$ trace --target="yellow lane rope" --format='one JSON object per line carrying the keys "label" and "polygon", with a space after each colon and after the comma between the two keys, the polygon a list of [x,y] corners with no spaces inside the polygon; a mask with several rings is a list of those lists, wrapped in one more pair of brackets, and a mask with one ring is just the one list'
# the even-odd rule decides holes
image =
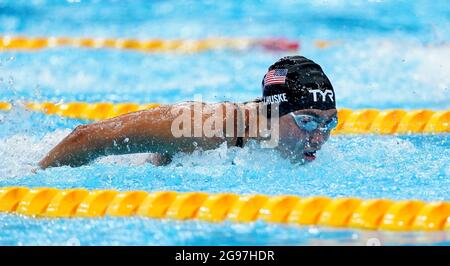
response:
{"label": "yellow lane rope", "polygon": [[[361,110],[339,109],[338,112],[339,123],[333,134],[365,134],[369,133],[382,134],[406,134],[429,133],[450,133],[450,110],[435,111],[423,109],[417,110],[404,110],[398,109],[388,110],[366,109]],[[140,105],[135,103],[119,103],[115,104],[106,102],[96,103],[75,102],[58,104],[49,102],[37,103],[30,102],[25,104],[28,109],[45,113],[46,114],[54,114],[66,117],[87,120],[98,120],[112,118],[127,113],[157,107],[161,104],[153,103]],[[0,102],[0,110],[11,110],[11,104],[7,102]]]}
{"label": "yellow lane rope", "polygon": [[[285,51],[298,51],[300,48],[300,42],[281,38],[267,38],[263,39],[251,38],[236,38],[212,37],[198,40],[180,39],[167,40],[163,39],[154,39],[142,40],[130,38],[97,38],[57,37],[37,37],[15,36],[0,36],[0,51],[5,50],[9,50],[30,51],[51,48],[63,47],[84,48],[100,48],[123,49],[157,53],[158,52],[171,52],[192,53],[223,49],[244,50],[255,47],[262,48],[266,50]],[[344,44],[345,42],[341,40],[325,40],[320,39],[312,41],[312,45],[319,49],[323,49]],[[448,44],[444,44],[445,47],[450,47]],[[425,47],[433,47],[431,44]]]}
{"label": "yellow lane rope", "polygon": [[245,50],[254,47],[258,47],[269,50],[290,51],[297,51],[299,48],[299,43],[292,40],[271,38],[265,39],[237,38],[211,38],[196,40],[188,40],[178,39],[174,40],[154,39],[147,40],[110,38],[109,39],[95,38],[52,37],[34,37],[12,36],[0,36],[0,50],[23,50],[30,51],[48,48],[65,47],[102,48],[124,49],[141,51],[146,52],[170,52],[193,53],[219,49]]}
{"label": "yellow lane rope", "polygon": [[216,222],[227,220],[238,222],[251,222],[260,219],[267,222],[354,228],[406,231],[418,230],[427,231],[450,230],[450,202],[425,202],[414,200],[393,201],[385,199],[332,198],[322,197],[302,197],[287,195],[274,196],[258,195],[238,195],[229,193],[217,194],[209,194],[201,192],[180,193],[169,191],[152,192],[138,191],[119,192],[112,190],[63,189],[45,188],[3,187],[0,191],[0,212],[8,212],[41,217],[88,217],[115,216],[138,216],[154,218],[189,219],[195,219]]}

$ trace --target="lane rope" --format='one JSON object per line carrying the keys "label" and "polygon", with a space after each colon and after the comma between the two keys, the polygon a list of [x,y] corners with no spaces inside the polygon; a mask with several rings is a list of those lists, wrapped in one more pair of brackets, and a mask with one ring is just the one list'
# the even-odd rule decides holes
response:
{"label": "lane rope", "polygon": [[[369,109],[355,110],[347,109],[343,108],[338,110],[339,124],[332,134],[391,134],[450,133],[450,110],[446,110],[436,111],[424,109],[414,110],[404,110],[400,109],[386,110]],[[155,103],[146,104],[128,103],[110,103],[106,102],[94,103],[79,102],[61,103],[43,102],[41,103],[29,102],[24,104],[27,109],[40,112],[51,115],[57,115],[65,117],[86,120],[99,120],[111,118],[124,114],[157,107],[161,104]],[[11,110],[12,106],[9,102],[0,102],[0,110],[6,111]]]}
{"label": "lane rope", "polygon": [[[232,50],[246,50],[254,48],[259,48],[270,51],[278,51],[295,52],[299,50],[301,45],[299,41],[290,40],[285,38],[234,38],[212,37],[198,40],[180,39],[167,40],[163,39],[152,39],[142,40],[130,38],[97,38],[57,37],[41,37],[11,36],[8,35],[4,36],[0,36],[0,52],[9,50],[26,51],[34,51],[44,49],[61,47],[84,48],[100,49],[98,48],[124,49],[155,53],[168,52],[193,53],[215,50],[231,49]],[[344,40],[332,40],[318,39],[312,41],[312,46],[319,49],[324,49],[345,44]],[[424,45],[424,47],[450,47],[448,44],[438,45]]]}
{"label": "lane rope", "polygon": [[195,219],[213,222],[220,222],[226,220],[237,222],[252,222],[260,219],[272,223],[285,223],[303,225],[314,225],[379,230],[412,231],[431,231],[450,230],[450,202],[425,202],[414,200],[393,201],[385,199],[332,198],[318,196],[314,197],[301,197],[289,195],[270,196],[264,195],[238,195],[230,193],[212,194],[201,192],[180,193],[171,191],[160,191],[156,192],[134,191],[121,192],[112,190],[63,189],[47,188],[2,187],[0,191],[0,212],[7,212],[30,216],[58,218],[67,217],[139,216],[152,218],[189,219]]}
{"label": "lane rope", "polygon": [[100,48],[121,49],[133,50],[152,53],[170,52],[189,53],[205,52],[211,50],[221,50],[225,49],[238,50],[245,50],[253,48],[261,48],[265,50],[278,51],[295,51],[299,50],[300,44],[299,42],[282,38],[253,39],[249,38],[210,38],[195,40],[173,39],[175,40],[153,39],[146,40],[111,38],[106,39],[100,38],[84,38],[62,37],[35,37],[13,36],[0,36],[0,51],[5,50],[34,51],[42,49],[62,47],[85,48],[89,48],[96,49]]}

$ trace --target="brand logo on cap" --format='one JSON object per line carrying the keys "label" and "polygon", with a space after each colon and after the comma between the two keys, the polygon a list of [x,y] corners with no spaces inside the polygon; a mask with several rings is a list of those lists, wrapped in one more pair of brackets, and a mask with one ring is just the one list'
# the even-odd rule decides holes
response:
{"label": "brand logo on cap", "polygon": [[321,100],[322,102],[326,102],[328,96],[329,99],[333,102],[334,102],[334,98],[333,100],[334,95],[333,91],[328,89],[323,91],[319,89],[315,89],[313,90],[309,90],[309,93],[312,94],[313,94],[313,101],[315,102],[319,101],[318,96],[319,95],[321,96]]}

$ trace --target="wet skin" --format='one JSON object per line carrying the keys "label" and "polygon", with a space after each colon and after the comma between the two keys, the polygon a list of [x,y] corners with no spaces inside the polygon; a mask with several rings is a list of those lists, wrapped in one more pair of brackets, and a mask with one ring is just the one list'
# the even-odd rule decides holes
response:
{"label": "wet skin", "polygon": [[[174,121],[183,111],[192,112],[192,118],[191,125],[195,123],[193,112],[191,108],[192,103],[187,102],[171,105],[162,105],[156,108],[131,113],[85,125],[78,126],[49,152],[38,164],[41,169],[66,165],[74,167],[84,165],[101,156],[137,153],[157,153],[149,161],[157,165],[167,164],[175,153],[180,152],[190,153],[199,148],[206,150],[218,148],[224,141],[233,146],[236,142],[236,137],[208,137],[204,136],[196,137],[174,137],[171,128]],[[233,110],[232,103],[218,103],[216,104],[204,104],[204,109],[210,109],[219,106]],[[225,126],[230,116],[224,112],[222,121]],[[211,115],[205,113],[201,118],[201,122],[205,122]]]}
{"label": "wet skin", "polygon": [[[81,166],[101,156],[148,152],[158,154],[149,161],[157,165],[167,164],[175,153],[180,152],[190,153],[199,148],[206,150],[218,148],[224,141],[230,146],[236,146],[237,137],[184,137],[174,138],[170,127],[180,111],[189,107],[191,103],[182,103],[173,105],[165,105],[152,109],[132,113],[86,125],[79,126],[51,150],[39,163],[40,168],[44,169],[50,167],[67,165],[72,166]],[[329,137],[330,132],[324,132],[317,130],[310,132],[300,129],[290,115],[285,115],[279,118],[279,144],[276,148],[284,157],[289,158],[294,162],[301,161],[313,161],[315,153]],[[233,115],[223,111],[223,126],[225,130],[227,121],[232,121],[237,129],[237,112],[234,104],[230,103],[203,104],[205,109],[211,109],[218,106],[225,109],[231,107]],[[315,115],[321,121],[326,122],[336,115],[336,109],[324,110],[309,109],[296,111],[295,114],[308,114]],[[210,114],[204,114],[201,119],[203,123],[210,118]],[[242,109],[255,108],[255,104],[250,103]],[[244,144],[250,139],[247,134],[243,139]],[[249,128],[247,119],[245,127]]]}

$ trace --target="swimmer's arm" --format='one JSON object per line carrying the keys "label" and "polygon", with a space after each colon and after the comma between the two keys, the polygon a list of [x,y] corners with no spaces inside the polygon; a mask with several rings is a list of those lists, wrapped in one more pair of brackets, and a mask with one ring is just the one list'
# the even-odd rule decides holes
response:
{"label": "swimmer's arm", "polygon": [[166,117],[167,107],[161,107],[127,114],[114,118],[76,127],[72,132],[57,145],[39,162],[39,166],[44,169],[50,167],[66,165],[73,166],[78,166],[86,164],[100,156],[144,152],[154,152],[158,153],[171,154],[173,150],[168,143],[171,139],[170,132],[167,132],[168,127],[170,130],[170,117]]}
{"label": "swimmer's arm", "polygon": [[67,165],[72,166],[81,166],[101,156],[148,152],[160,154],[166,163],[170,161],[170,157],[177,152],[191,152],[198,147],[206,150],[218,147],[225,140],[218,138],[175,138],[171,131],[171,126],[173,121],[177,115],[177,111],[173,112],[172,107],[168,105],[152,109],[127,114],[114,118],[87,125],[79,126],[50,151],[38,164],[43,169],[50,167]]}

